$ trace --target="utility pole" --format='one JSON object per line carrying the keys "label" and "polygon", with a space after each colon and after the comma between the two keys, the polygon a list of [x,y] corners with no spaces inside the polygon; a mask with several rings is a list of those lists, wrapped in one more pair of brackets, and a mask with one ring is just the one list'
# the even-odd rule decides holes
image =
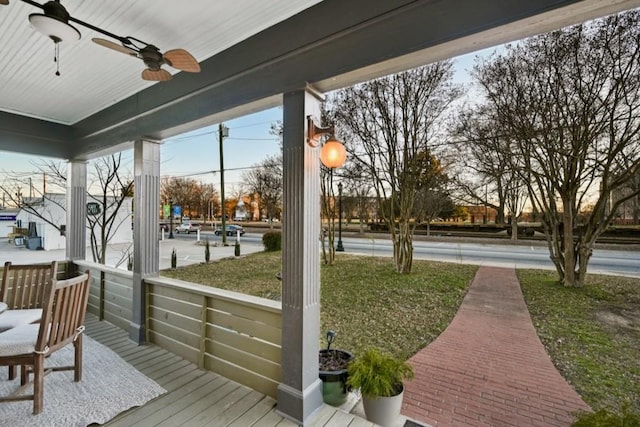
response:
{"label": "utility pole", "polygon": [[222,212],[221,225],[221,229],[222,243],[225,247],[227,243],[226,234],[226,220],[225,197],[224,170],[223,153],[223,141],[224,137],[228,137],[229,133],[229,129],[221,123],[219,126],[219,143],[220,165],[221,187],[221,206]]}

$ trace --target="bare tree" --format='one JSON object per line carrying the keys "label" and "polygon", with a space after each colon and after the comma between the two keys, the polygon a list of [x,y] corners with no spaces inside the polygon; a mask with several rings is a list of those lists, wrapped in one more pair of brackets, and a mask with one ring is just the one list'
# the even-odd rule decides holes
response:
{"label": "bare tree", "polygon": [[419,184],[417,177],[422,175],[422,168],[427,164],[421,160],[425,154],[431,154],[440,134],[439,122],[451,103],[460,95],[460,91],[452,82],[452,61],[445,61],[379,79],[338,91],[332,101],[331,114],[348,136],[350,157],[357,159],[366,167],[371,177],[381,214],[389,226],[394,249],[394,259],[397,272],[407,274],[411,272],[413,256],[412,240],[415,224],[411,221],[414,205],[415,190]]}
{"label": "bare tree", "polygon": [[421,175],[417,177],[417,184],[415,190],[413,216],[416,223],[427,223],[427,235],[430,235],[430,226],[432,221],[440,215],[441,211],[447,207],[450,202],[447,186],[449,180],[448,176],[444,173],[444,167],[438,158],[428,153],[423,153],[422,156],[423,167],[419,168]]}
{"label": "bare tree", "polygon": [[[496,224],[503,224],[505,208],[507,201],[507,183],[511,177],[511,142],[502,132],[499,122],[492,116],[492,112],[481,106],[460,110],[454,125],[455,145],[460,152],[456,159],[461,171],[455,177],[458,199],[469,204],[483,204],[496,210]],[[498,203],[491,203],[487,196],[489,189]]]}
{"label": "bare tree", "polygon": [[271,156],[262,161],[258,166],[243,174],[243,179],[249,192],[257,196],[259,212],[271,220],[280,215],[282,203],[282,189],[283,185],[282,164],[283,162],[281,154],[277,156]]}
{"label": "bare tree", "polygon": [[[487,104],[512,142],[513,159],[526,185],[533,208],[539,215],[546,235],[550,253],[561,282],[568,286],[582,286],[595,240],[606,228],[621,203],[637,195],[638,191],[631,191],[618,198],[610,197],[638,173],[640,166],[640,11],[630,12],[528,39],[507,49],[504,53],[476,65],[474,75],[486,94]],[[583,205],[597,193],[593,209],[580,224],[577,219]]]}
{"label": "bare tree", "polygon": [[321,217],[326,219],[327,227],[322,227],[320,239],[321,239],[322,257],[325,264],[330,265],[334,265],[336,248],[335,243],[335,223],[337,212],[337,202],[334,190],[334,170],[323,166],[321,168],[320,180],[321,202]]}
{"label": "bare tree", "polygon": [[521,176],[516,170],[512,170],[509,174],[503,176],[505,200],[505,207],[510,218],[511,230],[511,240],[517,240],[518,236],[518,221],[522,214],[527,201],[528,201],[527,192],[527,187]]}
{"label": "bare tree", "polygon": [[200,183],[197,195],[198,199],[199,211],[202,212],[203,217],[209,218],[210,221],[215,214],[220,208],[220,197],[218,193],[213,184],[208,184]]}
{"label": "bare tree", "polygon": [[368,175],[368,169],[364,167],[362,163],[355,161],[349,161],[344,167],[341,172],[345,192],[349,197],[343,197],[343,211],[348,212],[345,216],[350,221],[355,214],[359,220],[359,232],[364,234],[364,227],[370,218],[370,213],[373,208],[371,204],[373,187],[371,178]]}
{"label": "bare tree", "polygon": [[[87,199],[91,202],[97,203],[100,208],[98,214],[87,213],[87,224],[93,261],[104,264],[106,260],[107,245],[119,228],[123,226],[130,227],[131,219],[118,214],[125,200],[133,195],[133,180],[130,172],[124,170],[120,153],[98,159],[93,162],[93,170],[89,177]],[[22,186],[21,178],[14,178],[12,184],[1,186],[2,191],[9,196],[14,204],[23,210],[47,223],[62,232],[62,225],[46,211],[40,209],[45,199],[50,203],[57,204],[62,210],[66,210],[66,206],[60,202],[59,198],[53,197],[47,192],[32,188],[36,197],[24,198],[20,191],[11,191]],[[64,163],[51,161],[34,165],[48,178],[47,183],[49,188],[57,189],[62,192],[66,191],[66,167]]]}
{"label": "bare tree", "polygon": [[129,225],[132,218],[122,218],[118,213],[125,200],[133,196],[134,185],[132,177],[128,175],[122,176],[121,153],[98,159],[94,164],[93,182],[88,183],[88,188],[99,188],[99,193],[88,192],[88,200],[92,200],[102,207],[97,215],[87,214],[92,252],[94,262],[105,264],[107,247],[111,235],[120,227]]}
{"label": "bare tree", "polygon": [[183,216],[190,215],[196,217],[205,217],[211,212],[213,214],[219,210],[220,204],[220,199],[218,193],[212,184],[206,184],[191,178],[173,177],[161,181],[160,197],[163,203],[173,202],[173,206],[181,206]]}

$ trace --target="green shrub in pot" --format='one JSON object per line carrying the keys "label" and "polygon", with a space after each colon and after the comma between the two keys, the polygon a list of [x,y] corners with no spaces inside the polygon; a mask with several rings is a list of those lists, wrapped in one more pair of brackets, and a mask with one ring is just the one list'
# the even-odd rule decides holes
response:
{"label": "green shrub in pot", "polygon": [[354,389],[359,389],[363,397],[363,407],[368,420],[382,426],[391,426],[396,424],[400,416],[404,388],[403,381],[414,378],[413,368],[406,361],[394,357],[377,349],[366,349],[363,354],[357,356],[349,365],[348,370],[347,385]]}

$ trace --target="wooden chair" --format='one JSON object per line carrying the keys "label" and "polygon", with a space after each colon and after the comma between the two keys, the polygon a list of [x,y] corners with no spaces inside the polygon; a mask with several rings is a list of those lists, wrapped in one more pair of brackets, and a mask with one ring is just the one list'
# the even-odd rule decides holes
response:
{"label": "wooden chair", "polygon": [[[49,264],[33,264],[15,265],[10,262],[4,264],[2,284],[0,291],[0,300],[7,305],[7,310],[0,315],[0,333],[21,325],[39,322],[42,314],[42,302],[45,286],[51,283],[51,280],[56,278],[57,270],[57,260]],[[9,379],[13,380],[16,375],[15,367],[9,367]]]}
{"label": "wooden chair", "polygon": [[3,272],[2,285],[0,289],[0,300],[6,304],[8,309],[0,317],[0,332],[4,331],[23,324],[33,323],[39,321],[42,313],[42,302],[45,286],[55,279],[57,272],[57,260],[49,264],[14,265],[10,262],[5,263]]}
{"label": "wooden chair", "polygon": [[42,318],[39,323],[22,325],[0,334],[0,366],[21,366],[21,386],[26,385],[30,373],[33,373],[33,395],[13,395],[0,398],[0,401],[34,400],[33,415],[40,413],[43,407],[44,365],[45,358],[69,344],[74,343],[74,362],[73,366],[53,367],[46,371],[74,370],[74,382],[80,381],[82,374],[82,335],[89,293],[90,280],[90,271],[86,273],[70,279],[58,281],[54,279],[50,285],[45,287]]}

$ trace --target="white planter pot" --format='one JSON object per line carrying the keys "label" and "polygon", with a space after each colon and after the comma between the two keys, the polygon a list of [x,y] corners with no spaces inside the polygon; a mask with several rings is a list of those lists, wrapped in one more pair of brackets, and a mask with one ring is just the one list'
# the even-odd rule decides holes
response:
{"label": "white planter pot", "polygon": [[401,392],[397,395],[390,397],[377,397],[363,396],[363,406],[367,420],[384,427],[392,427],[396,425],[399,419],[403,400],[404,390],[404,386]]}

